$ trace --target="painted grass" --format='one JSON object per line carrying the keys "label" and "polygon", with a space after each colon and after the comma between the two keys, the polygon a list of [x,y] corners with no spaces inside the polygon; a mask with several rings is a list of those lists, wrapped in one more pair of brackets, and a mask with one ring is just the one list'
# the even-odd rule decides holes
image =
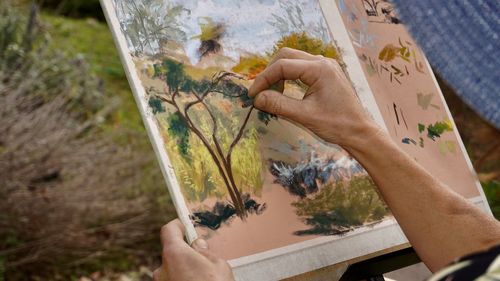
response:
{"label": "painted grass", "polygon": [[390,213],[384,202],[377,193],[374,183],[369,176],[356,176],[347,181],[339,181],[326,185],[316,194],[312,197],[300,200],[292,204],[296,209],[297,215],[303,219],[305,223],[311,227],[311,229],[299,231],[295,234],[300,235],[318,234],[329,235],[341,234],[363,225],[378,221],[382,219]]}
{"label": "painted grass", "polygon": [[[177,140],[168,134],[168,124],[166,118],[167,114],[159,114],[157,117],[169,156],[186,199],[191,202],[202,201],[207,198],[214,197],[220,199],[228,195],[225,183],[220,175],[217,167],[211,157],[208,151],[201,141],[196,135],[191,133],[189,137],[188,157],[184,157],[179,153]],[[249,126],[245,133],[245,135],[234,149],[232,155],[232,169],[236,184],[242,192],[259,195],[262,188],[262,162],[258,145],[258,138],[257,131],[254,127]],[[233,140],[233,136],[225,129],[218,133],[218,139],[225,151]],[[209,132],[211,128],[205,123],[200,126],[202,131]]]}

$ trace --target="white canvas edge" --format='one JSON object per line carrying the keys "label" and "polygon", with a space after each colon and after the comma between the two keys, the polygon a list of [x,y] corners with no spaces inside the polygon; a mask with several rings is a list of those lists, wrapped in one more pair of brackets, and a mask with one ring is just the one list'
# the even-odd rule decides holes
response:
{"label": "white canvas edge", "polygon": [[332,265],[347,261],[408,243],[408,242],[402,231],[393,218],[389,218],[373,226],[364,226],[350,232],[344,236],[325,236],[302,242],[250,256],[245,257],[230,261],[234,273],[237,281],[246,281],[257,280],[264,281],[279,280],[291,277]]}
{"label": "white canvas edge", "polygon": [[129,52],[125,37],[123,35],[111,0],[100,0],[101,5],[118,49],[119,54],[136,102],[144,123],[165,180],[172,200],[180,220],[186,228],[186,238],[190,244],[197,238],[197,234],[189,217],[190,212],[187,207],[174,171],[165,148],[164,143],[152,114],[148,114],[149,110],[145,100],[146,94],[136,71],[135,65]]}
{"label": "white canvas edge", "polygon": [[329,31],[338,48],[340,49],[342,60],[346,64],[349,77],[352,82],[358,97],[363,107],[367,110],[378,125],[387,131],[389,131],[385,123],[372,91],[370,87],[358,58],[350,37],[339,10],[334,0],[318,0]]}

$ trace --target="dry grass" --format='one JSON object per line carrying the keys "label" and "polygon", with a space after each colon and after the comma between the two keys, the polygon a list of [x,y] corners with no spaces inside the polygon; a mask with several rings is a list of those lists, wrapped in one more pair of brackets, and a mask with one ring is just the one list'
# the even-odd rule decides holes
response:
{"label": "dry grass", "polygon": [[0,114],[0,198],[0,267],[8,280],[66,280],[102,267],[98,262],[112,258],[114,263],[105,263],[110,268],[128,265],[141,257],[154,256],[158,251],[157,235],[160,225],[169,219],[165,214],[172,214],[172,210],[161,209],[160,205],[167,205],[165,191],[151,152],[136,151],[133,140],[144,136],[118,129],[103,130],[102,125],[119,104],[119,100],[105,98],[101,82],[90,74],[87,64],[81,58],[69,59],[54,50],[46,49],[47,42],[39,28],[41,24],[37,20],[37,10],[33,9],[30,18],[25,18],[3,1],[0,5]]}

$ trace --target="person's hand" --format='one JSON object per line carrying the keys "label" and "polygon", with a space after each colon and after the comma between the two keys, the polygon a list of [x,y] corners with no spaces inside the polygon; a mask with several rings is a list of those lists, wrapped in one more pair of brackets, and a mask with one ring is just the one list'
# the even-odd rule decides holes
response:
{"label": "person's hand", "polygon": [[162,227],[161,234],[161,239],[163,247],[162,256],[162,266],[154,271],[154,281],[193,281],[197,280],[216,281],[235,281],[229,264],[224,260],[218,258],[209,252],[207,241],[200,239],[195,240],[191,248],[184,240],[184,225],[177,219]]}
{"label": "person's hand", "polygon": [[[269,113],[279,115],[294,122],[301,124],[321,138],[328,142],[339,144],[345,148],[369,135],[379,133],[380,129],[367,114],[360,104],[352,86],[346,77],[337,61],[321,56],[315,56],[301,51],[283,47],[278,53],[272,62],[268,65],[266,69],[257,76],[253,84],[249,89],[249,96],[254,99],[254,107]],[[309,87],[303,100],[299,100],[284,96],[282,92],[284,80],[296,80],[299,79]]]}

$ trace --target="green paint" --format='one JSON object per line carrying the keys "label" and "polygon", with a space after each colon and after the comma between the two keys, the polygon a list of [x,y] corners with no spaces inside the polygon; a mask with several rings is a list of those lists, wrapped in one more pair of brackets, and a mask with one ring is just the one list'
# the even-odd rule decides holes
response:
{"label": "green paint", "polygon": [[151,108],[153,112],[153,114],[161,113],[165,112],[165,108],[162,104],[161,100],[157,98],[153,97],[149,99],[148,103]]}
{"label": "green paint", "polygon": [[[450,122],[445,120],[446,121],[441,122],[437,122],[434,124],[430,124],[427,128],[427,135],[430,139],[435,140],[436,137],[441,137],[441,135],[445,132],[451,131],[453,130]],[[419,123],[419,127],[420,129],[420,125]]]}
{"label": "green paint", "polygon": [[183,116],[178,112],[176,112],[168,116],[168,122],[169,126],[168,130],[171,135],[177,139],[179,152],[184,156],[188,156],[189,140],[189,135],[190,131],[187,123]]}
{"label": "green paint", "polygon": [[173,92],[185,84],[183,83],[186,79],[186,75],[185,73],[183,64],[170,59],[166,59],[165,61],[164,59],[162,66],[166,71],[166,83],[169,88],[169,92]]}
{"label": "green paint", "polygon": [[[435,141],[435,138],[440,138],[443,133],[453,131],[453,129],[451,121],[447,119],[444,119],[446,120],[436,122],[436,123],[428,125],[427,128],[427,137]],[[425,131],[426,127],[423,123],[418,123],[418,129],[419,133],[423,133]],[[423,140],[420,141],[420,146],[423,147]]]}
{"label": "green paint", "polygon": [[340,181],[328,184],[322,187],[320,191],[312,197],[296,201],[292,204],[296,209],[296,214],[303,219],[310,228],[296,231],[294,235],[332,235],[344,233],[357,227],[383,219],[389,212],[385,204],[376,191],[373,181],[367,176],[357,176],[348,181]]}
{"label": "green paint", "polygon": [[420,123],[418,125],[418,129],[419,133],[422,133],[425,129],[425,125]]}

